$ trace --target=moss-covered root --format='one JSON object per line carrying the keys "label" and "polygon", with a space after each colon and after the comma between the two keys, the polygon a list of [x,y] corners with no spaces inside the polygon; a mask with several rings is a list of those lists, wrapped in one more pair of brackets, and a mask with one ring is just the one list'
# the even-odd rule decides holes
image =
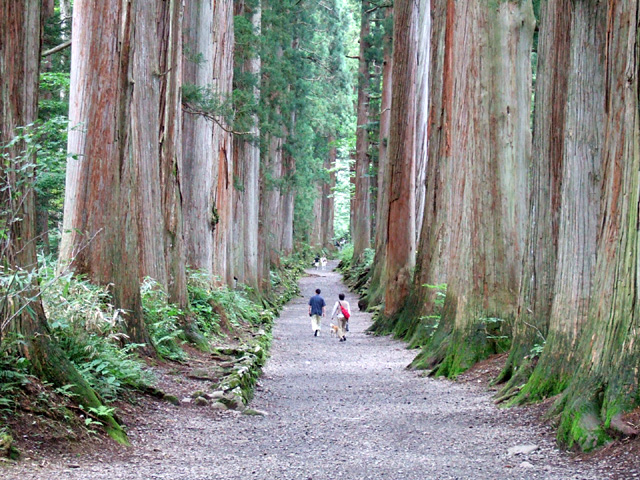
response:
{"label": "moss-covered root", "polygon": [[504,384],[494,399],[496,403],[500,403],[508,401],[519,395],[520,392],[531,376],[536,363],[530,359],[524,359],[522,364],[516,367],[513,363],[507,368],[503,369],[499,375],[490,384],[494,385]]}
{"label": "moss-covered root", "polygon": [[574,397],[570,399],[566,398],[561,399],[556,405],[554,409],[556,412],[560,412],[560,423],[557,436],[559,443],[569,448],[577,446],[584,451],[590,451],[597,447],[607,443],[610,439],[599,416],[600,407],[596,395],[590,398]]}
{"label": "moss-covered root", "polygon": [[[56,345],[50,341],[48,336],[41,335],[35,337],[29,348],[25,353],[31,361],[34,372],[38,376],[58,387],[72,385],[71,389],[75,396],[75,400],[86,409],[91,408],[99,409],[103,404],[95,392]],[[130,445],[126,434],[112,414],[100,415],[100,419],[103,423],[106,433],[117,442],[124,445]]]}
{"label": "moss-covered root", "polygon": [[431,370],[431,376],[442,376],[453,379],[481,360],[496,352],[496,347],[488,338],[482,327],[473,325],[470,329],[448,333],[446,330],[437,330],[432,340],[410,365],[415,368],[425,368]]}
{"label": "moss-covered root", "polygon": [[184,318],[182,324],[183,322],[183,332],[186,340],[197,348],[201,351],[205,352],[209,352],[211,349],[210,343],[207,339],[198,328],[193,318]]}

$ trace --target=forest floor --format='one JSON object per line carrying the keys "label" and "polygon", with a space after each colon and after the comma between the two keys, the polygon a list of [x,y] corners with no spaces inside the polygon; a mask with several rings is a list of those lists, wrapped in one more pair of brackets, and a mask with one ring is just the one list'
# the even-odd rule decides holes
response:
{"label": "forest floor", "polygon": [[[306,305],[315,288],[320,288],[330,310],[341,291],[354,307],[358,300],[341,284],[338,272],[311,270],[300,282],[302,296],[290,301],[276,321],[271,354],[250,406],[265,415],[244,415],[236,411],[214,411],[209,407],[190,404],[177,406],[147,397],[123,413],[133,447],[119,447],[108,441],[98,444],[95,439],[70,453],[48,448],[30,451],[19,464],[0,467],[1,479],[41,480],[138,479],[195,480],[302,479],[306,480],[365,479],[414,480],[437,479],[640,479],[636,440],[634,453],[627,453],[628,445],[619,444],[592,457],[564,452],[556,448],[552,427],[540,421],[542,407],[500,409],[495,406],[485,385],[504,359],[495,358],[476,367],[457,382],[430,379],[405,368],[416,352],[407,350],[404,344],[388,337],[374,337],[364,333],[371,322],[369,313],[353,312],[347,341],[342,343],[330,335],[328,317],[318,338],[313,336]],[[196,386],[182,374],[184,393]]]}

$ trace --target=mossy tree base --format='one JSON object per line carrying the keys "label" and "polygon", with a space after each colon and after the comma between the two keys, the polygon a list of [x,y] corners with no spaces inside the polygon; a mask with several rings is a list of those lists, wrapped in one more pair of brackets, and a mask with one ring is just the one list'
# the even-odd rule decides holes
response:
{"label": "mossy tree base", "polygon": [[[61,350],[50,341],[48,336],[42,335],[35,335],[29,343],[28,341],[23,352],[24,356],[30,360],[33,371],[38,377],[50,382],[57,387],[72,386],[71,391],[75,395],[74,400],[85,409],[98,409],[103,406],[103,402],[71,363],[63,354]],[[124,445],[130,445],[127,435],[112,414],[106,414],[99,417],[108,435],[117,442]]]}

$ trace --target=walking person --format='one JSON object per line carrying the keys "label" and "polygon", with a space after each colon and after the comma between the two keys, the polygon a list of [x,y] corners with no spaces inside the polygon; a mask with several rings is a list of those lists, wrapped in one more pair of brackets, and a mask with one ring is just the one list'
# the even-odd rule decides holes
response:
{"label": "walking person", "polygon": [[318,336],[321,326],[322,317],[325,317],[326,304],[324,299],[321,295],[321,289],[315,289],[316,295],[311,297],[309,301],[309,315],[311,318],[311,324],[314,336]]}
{"label": "walking person", "polygon": [[345,300],[345,296],[342,292],[339,295],[339,300],[335,304],[332,312],[331,319],[337,318],[338,322],[338,337],[340,338],[340,342],[346,342],[346,334],[348,322],[351,315],[350,307],[349,302]]}

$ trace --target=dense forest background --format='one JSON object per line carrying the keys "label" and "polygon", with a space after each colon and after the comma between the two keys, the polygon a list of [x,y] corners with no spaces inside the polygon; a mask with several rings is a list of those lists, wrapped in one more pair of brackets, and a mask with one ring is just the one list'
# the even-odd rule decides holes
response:
{"label": "dense forest background", "polygon": [[12,397],[32,374],[67,392],[118,441],[127,442],[109,402],[131,388],[150,389],[142,359],[159,357],[176,361],[185,357],[185,342],[207,351],[225,329],[264,326],[295,291],[295,278],[316,254],[341,254],[341,267],[352,287],[363,295],[359,307],[376,312],[371,333],[393,334],[420,351],[411,366],[452,378],[493,353],[509,353],[496,383],[501,389],[497,399],[510,405],[556,397],[552,409],[562,444],[591,450],[616,435],[637,435],[627,416],[639,406],[637,331],[639,163],[637,52],[639,19],[637,2],[622,0],[601,4],[560,0],[460,4],[451,0],[335,0],[101,1],[29,0],[19,4],[2,1],[0,41],[2,179],[1,280],[2,401],[7,412],[16,407]]}

